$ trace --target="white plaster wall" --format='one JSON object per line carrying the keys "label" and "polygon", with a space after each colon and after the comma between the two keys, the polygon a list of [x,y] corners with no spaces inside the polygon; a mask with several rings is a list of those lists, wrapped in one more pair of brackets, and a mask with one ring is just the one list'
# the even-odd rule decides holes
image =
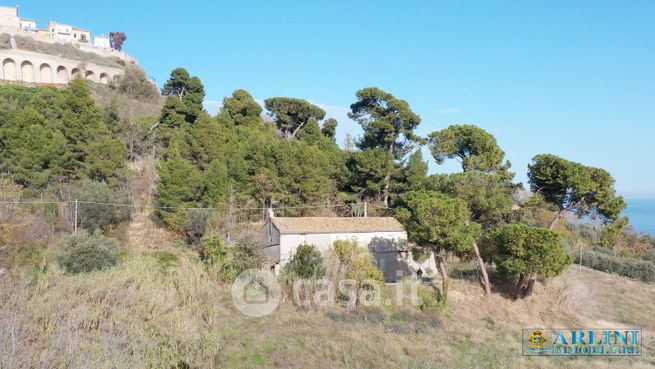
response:
{"label": "white plaster wall", "polygon": [[10,7],[0,6],[0,25],[17,28],[20,27],[20,20],[17,14],[17,7]]}
{"label": "white plaster wall", "polygon": [[72,77],[74,70],[82,70],[82,64],[89,78],[96,82],[108,83],[117,75],[122,74],[123,70],[119,68],[110,67],[93,63],[82,63],[76,60],[62,58],[55,56],[23,50],[11,49],[0,50],[0,61],[3,67],[0,75],[0,79],[40,83],[46,83],[65,84],[69,82]]}
{"label": "white plaster wall", "polygon": [[364,232],[360,233],[341,233],[337,234],[327,233],[305,234],[280,234],[280,263],[283,267],[291,260],[298,246],[304,243],[315,245],[324,255],[336,240],[355,240],[361,246],[369,249],[376,264],[384,274],[386,282],[396,282],[402,277],[415,273],[420,265],[414,262],[409,252],[403,252],[406,250],[407,236],[406,232]]}
{"label": "white plaster wall", "polygon": [[383,250],[383,245],[375,244],[371,242],[374,238],[379,238],[385,240],[391,240],[399,244],[404,244],[407,240],[407,236],[406,232],[372,232],[368,233],[341,233],[337,234],[329,233],[301,234],[286,234],[280,235],[280,258],[282,265],[289,261],[298,246],[304,243],[315,245],[322,253],[327,252],[335,240],[356,240],[360,246],[369,248],[373,252],[391,251],[389,250]]}

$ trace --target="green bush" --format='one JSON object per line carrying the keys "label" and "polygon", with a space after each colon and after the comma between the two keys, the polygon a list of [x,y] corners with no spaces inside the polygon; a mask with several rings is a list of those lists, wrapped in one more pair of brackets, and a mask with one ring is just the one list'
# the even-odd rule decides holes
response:
{"label": "green bush", "polygon": [[204,261],[208,267],[216,272],[218,279],[224,282],[231,283],[244,271],[256,266],[255,257],[251,250],[237,244],[226,244],[218,235],[205,238],[202,242],[202,256]]}
{"label": "green bush", "polygon": [[420,301],[418,308],[422,311],[440,311],[446,308],[446,301],[441,293],[433,289],[420,288],[418,291],[418,297]]}
{"label": "green bush", "polygon": [[[617,274],[631,278],[649,282],[655,282],[655,263],[651,261],[645,261],[637,259],[628,259],[616,257],[610,254],[604,249],[596,247],[590,250],[583,251],[582,258],[582,265],[604,272]],[[576,253],[576,263],[580,263],[580,256]]]}
{"label": "green bush", "polygon": [[116,264],[118,251],[117,243],[114,239],[103,236],[98,230],[92,234],[82,229],[78,234],[64,236],[60,241],[62,250],[58,258],[58,263],[70,273],[74,273],[89,272],[108,268]]}
{"label": "green bush", "polygon": [[156,86],[147,76],[144,70],[136,66],[128,66],[124,69],[124,73],[118,76],[115,85],[112,85],[122,93],[132,98],[143,101],[155,101],[160,95]]}
{"label": "green bush", "polygon": [[360,283],[365,280],[373,280],[382,283],[384,280],[383,272],[376,266],[368,249],[359,246],[357,242],[353,240],[338,240],[334,242],[330,252],[338,258],[341,269],[345,274],[345,278],[353,279]]}
{"label": "green bush", "polygon": [[320,252],[315,245],[303,244],[298,247],[294,256],[290,263],[286,267],[287,270],[297,276],[304,278],[320,278],[324,276],[323,263],[323,259]]}
{"label": "green bush", "polygon": [[[131,214],[132,208],[125,192],[113,189],[104,182],[99,182],[86,179],[79,182],[75,192],[75,197],[81,201],[78,205],[78,219],[80,227],[93,231],[99,228],[103,228],[129,219]],[[101,203],[114,203],[125,204],[125,206],[108,206]]]}

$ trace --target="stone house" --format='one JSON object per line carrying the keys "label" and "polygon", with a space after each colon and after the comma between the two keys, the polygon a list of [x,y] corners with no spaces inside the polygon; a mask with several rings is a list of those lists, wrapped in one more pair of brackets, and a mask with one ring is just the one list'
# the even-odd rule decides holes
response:
{"label": "stone house", "polygon": [[335,240],[355,240],[360,246],[368,248],[379,268],[384,272],[386,282],[396,282],[400,277],[410,275],[417,270],[417,264],[413,262],[411,255],[408,251],[407,234],[403,226],[394,217],[269,217],[261,231],[263,252],[276,264],[276,268],[286,265],[292,258],[298,246],[304,243],[314,245],[323,253],[327,252]]}

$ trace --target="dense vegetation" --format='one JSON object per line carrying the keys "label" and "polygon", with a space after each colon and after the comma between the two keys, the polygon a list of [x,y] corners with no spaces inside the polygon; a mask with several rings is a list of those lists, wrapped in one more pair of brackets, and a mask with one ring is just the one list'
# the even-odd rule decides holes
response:
{"label": "dense vegetation", "polygon": [[[154,219],[192,247],[221,280],[228,281],[245,268],[260,265],[264,260],[257,250],[256,232],[247,226],[262,219],[265,207],[273,206],[286,216],[360,215],[359,203],[368,202],[370,214],[398,216],[416,245],[415,255],[435,254],[443,276],[442,297],[447,297],[446,255],[475,260],[481,285],[487,295],[491,294],[490,266],[506,279],[518,277],[517,295],[530,295],[537,280],[560,274],[570,262],[578,240],[610,250],[611,257],[643,258],[652,253],[652,239],[629,242],[628,220],[620,215],[626,204],[615,192],[613,177],[603,169],[590,167],[548,154],[536,155],[528,169],[531,196],[518,197],[526,191],[512,179],[511,165],[493,135],[474,125],[453,125],[420,138],[415,132],[421,121],[408,102],[376,87],[357,90],[349,117],[361,124],[364,136],[342,148],[334,141],[338,122],[327,117],[324,110],[300,98],[274,97],[266,99],[263,109],[246,90],[238,90],[224,99],[221,111],[213,117],[203,109],[205,90],[201,80],[180,67],[171,72],[159,95],[141,69],[131,67],[107,88],[76,79],[67,88],[0,86],[0,165],[4,200],[39,203],[3,211],[3,216],[38,222],[47,236],[33,237],[16,226],[2,226],[3,254],[13,255],[24,245],[52,246],[62,233],[83,229],[124,240],[125,223],[144,206],[152,206]],[[307,244],[289,268],[292,274],[303,276],[330,273]],[[430,175],[420,148],[426,144],[437,164],[453,159],[461,162],[462,172]],[[155,162],[157,178],[139,179],[130,162]],[[592,232],[571,229],[572,214],[598,221]],[[606,267],[605,255],[592,258],[588,265],[628,275],[624,268]],[[376,276],[359,256],[339,262],[360,265],[363,275]],[[87,249],[62,247],[62,255],[70,259]],[[69,267],[70,261],[62,262],[70,271],[93,269],[97,267]],[[616,253],[618,243],[626,246]],[[73,242],[65,238],[59,245]]]}

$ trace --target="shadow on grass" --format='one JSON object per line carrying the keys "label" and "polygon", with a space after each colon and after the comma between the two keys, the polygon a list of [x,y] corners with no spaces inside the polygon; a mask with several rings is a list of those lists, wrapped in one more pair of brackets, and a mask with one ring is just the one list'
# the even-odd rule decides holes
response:
{"label": "shadow on grass", "polygon": [[500,275],[494,271],[494,272],[490,274],[491,288],[491,292],[501,295],[501,296],[510,300],[514,300],[515,295],[516,291],[516,286],[518,282],[518,277],[514,277],[508,278]]}

